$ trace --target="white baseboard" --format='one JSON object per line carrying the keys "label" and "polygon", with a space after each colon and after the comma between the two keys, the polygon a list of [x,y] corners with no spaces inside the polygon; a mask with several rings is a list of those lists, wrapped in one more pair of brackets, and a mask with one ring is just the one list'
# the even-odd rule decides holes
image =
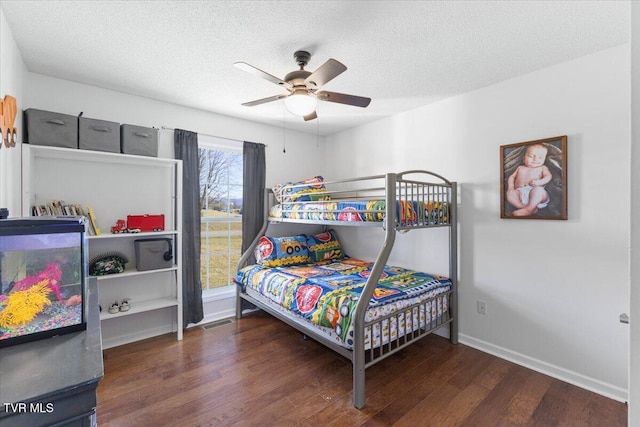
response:
{"label": "white baseboard", "polygon": [[628,390],[588,377],[579,373],[568,370],[548,363],[507,349],[460,333],[458,342],[533,370],[604,396],[625,403],[628,401]]}
{"label": "white baseboard", "polygon": [[169,325],[162,325],[155,328],[142,330],[127,334],[122,334],[115,337],[107,338],[103,335],[102,340],[102,345],[103,349],[106,349],[126,344],[161,335],[176,331]]}

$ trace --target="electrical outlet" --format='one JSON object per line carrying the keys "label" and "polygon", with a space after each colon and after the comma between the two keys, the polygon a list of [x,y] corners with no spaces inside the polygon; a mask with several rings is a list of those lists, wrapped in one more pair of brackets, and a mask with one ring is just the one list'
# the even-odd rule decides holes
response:
{"label": "electrical outlet", "polygon": [[478,300],[477,303],[477,310],[479,314],[486,315],[487,313],[487,307],[486,302]]}

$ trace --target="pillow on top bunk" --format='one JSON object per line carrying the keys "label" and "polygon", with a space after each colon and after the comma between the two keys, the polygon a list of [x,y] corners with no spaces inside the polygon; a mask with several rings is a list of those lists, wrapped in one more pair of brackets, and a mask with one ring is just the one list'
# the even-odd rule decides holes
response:
{"label": "pillow on top bunk", "polygon": [[323,176],[315,176],[315,177],[296,182],[287,182],[278,184],[273,187],[272,190],[278,202],[283,203],[291,202],[314,201],[330,200],[329,196],[325,194],[326,188],[323,183]]}
{"label": "pillow on top bunk", "polygon": [[275,267],[311,263],[308,250],[307,242],[307,238],[304,233],[299,235],[284,237],[275,237],[265,236],[261,237],[255,249],[254,253],[257,263],[265,267]]}
{"label": "pillow on top bunk", "polygon": [[333,229],[313,236],[307,236],[307,241],[310,259],[314,262],[319,262],[325,260],[336,260],[343,259],[345,255],[340,243]]}

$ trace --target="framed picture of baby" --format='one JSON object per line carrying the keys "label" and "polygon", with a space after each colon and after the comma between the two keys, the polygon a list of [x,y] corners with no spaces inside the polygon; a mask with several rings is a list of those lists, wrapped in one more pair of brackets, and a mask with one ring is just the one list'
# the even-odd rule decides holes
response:
{"label": "framed picture of baby", "polygon": [[567,135],[500,146],[501,176],[501,218],[516,219],[534,219],[567,220]]}

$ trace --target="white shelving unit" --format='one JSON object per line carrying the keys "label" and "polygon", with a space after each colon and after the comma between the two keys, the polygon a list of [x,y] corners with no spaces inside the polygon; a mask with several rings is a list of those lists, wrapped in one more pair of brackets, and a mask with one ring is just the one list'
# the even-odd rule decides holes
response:
{"label": "white shelving unit", "polygon": [[[123,273],[98,277],[98,298],[103,311],[100,313],[103,347],[107,348],[174,331],[178,340],[182,340],[182,272],[180,260],[182,196],[182,160],[167,159],[83,150],[22,144],[22,216],[31,216],[31,206],[62,200],[66,203],[93,207],[101,235],[88,237],[88,259],[107,253],[119,252],[129,260]],[[171,239],[173,244],[174,263],[170,268],[142,271],[136,270],[134,240],[159,237]],[[110,227],[119,219],[142,214],[165,214],[165,230],[161,232],[110,234]],[[109,314],[108,307],[115,301],[119,302],[125,298],[131,298],[131,310]]]}

